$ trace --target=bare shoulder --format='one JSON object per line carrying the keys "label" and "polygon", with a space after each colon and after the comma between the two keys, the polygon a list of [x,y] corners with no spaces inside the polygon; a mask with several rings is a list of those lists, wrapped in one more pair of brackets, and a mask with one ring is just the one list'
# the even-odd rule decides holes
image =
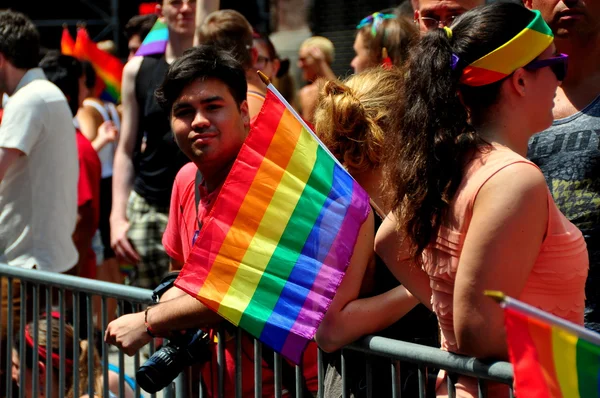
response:
{"label": "bare shoulder", "polygon": [[136,56],[127,62],[123,70],[123,78],[131,79],[135,79],[135,77],[137,74],[139,70],[143,60],[143,57],[139,56]]}

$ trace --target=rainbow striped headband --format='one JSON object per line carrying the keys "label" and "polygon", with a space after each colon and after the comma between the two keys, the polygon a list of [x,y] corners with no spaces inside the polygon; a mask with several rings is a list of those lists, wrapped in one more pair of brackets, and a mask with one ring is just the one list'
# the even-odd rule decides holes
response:
{"label": "rainbow striped headband", "polygon": [[[541,17],[541,13],[537,10],[533,10],[535,16],[525,29],[520,32],[512,39],[497,49],[473,62],[464,68],[460,81],[463,84],[470,86],[481,86],[490,84],[498,81],[510,75],[517,69],[526,65],[532,61],[548,47],[553,41],[554,36],[551,30]],[[453,66],[457,63],[457,57],[453,55]]]}

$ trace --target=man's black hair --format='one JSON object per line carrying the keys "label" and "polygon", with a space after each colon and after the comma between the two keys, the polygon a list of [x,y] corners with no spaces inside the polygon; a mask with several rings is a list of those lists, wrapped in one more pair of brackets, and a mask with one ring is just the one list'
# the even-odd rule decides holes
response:
{"label": "man's black hair", "polygon": [[139,35],[142,42],[156,22],[158,18],[156,14],[149,14],[147,15],[137,15],[131,18],[124,27],[126,39],[129,40],[135,35]]}
{"label": "man's black hair", "polygon": [[69,106],[74,116],[79,108],[79,80],[83,74],[82,66],[80,61],[73,57],[60,54],[57,50],[52,50],[47,53],[44,58],[40,61],[40,65],[49,81],[59,87],[68,100]]}
{"label": "man's black hair", "polygon": [[39,61],[40,45],[40,39],[39,34],[35,26],[30,19],[21,13],[10,10],[0,11],[0,51],[14,67],[21,69],[30,69],[36,67]]}
{"label": "man's black hair", "polygon": [[174,103],[185,87],[198,79],[205,80],[211,78],[218,79],[228,86],[229,90],[238,106],[246,99],[247,89],[247,83],[243,67],[229,52],[211,45],[201,45],[185,51],[183,55],[172,63],[169,68],[162,84],[155,92],[157,101],[164,111],[170,114]]}
{"label": "man's black hair", "polygon": [[90,62],[83,60],[85,61],[81,61],[82,70],[83,74],[85,77],[85,86],[90,90],[94,88],[96,84],[97,75],[94,68]]}

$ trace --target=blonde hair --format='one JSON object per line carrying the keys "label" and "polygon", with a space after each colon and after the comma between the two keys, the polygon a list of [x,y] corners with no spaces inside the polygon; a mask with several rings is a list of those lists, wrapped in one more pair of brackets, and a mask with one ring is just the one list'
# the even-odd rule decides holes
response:
{"label": "blonde hair", "polygon": [[117,56],[117,48],[115,42],[111,40],[102,40],[104,41],[100,41],[97,43],[97,47],[101,50],[110,54],[114,56]]}
{"label": "blonde hair", "polygon": [[302,44],[300,50],[311,47],[316,47],[320,49],[323,53],[325,57],[326,62],[330,65],[332,64],[335,58],[335,48],[332,42],[328,39],[324,37],[320,36],[314,36],[305,40]]}
{"label": "blonde hair", "polygon": [[352,76],[343,82],[331,81],[319,81],[320,87],[319,98],[314,118],[316,132],[324,143],[338,160],[345,164],[351,174],[380,168],[385,134],[398,134],[400,126],[399,110],[403,84],[403,74],[399,68],[388,70],[379,67],[370,69]]}

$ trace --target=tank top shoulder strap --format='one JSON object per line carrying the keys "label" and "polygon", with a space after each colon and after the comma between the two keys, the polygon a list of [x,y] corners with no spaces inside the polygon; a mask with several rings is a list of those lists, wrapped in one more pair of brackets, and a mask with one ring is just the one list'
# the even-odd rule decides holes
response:
{"label": "tank top shoulder strap", "polygon": [[83,105],[92,107],[93,108],[97,111],[99,112],[105,122],[106,121],[111,120],[109,114],[104,106],[96,101],[95,101],[91,99],[86,99],[83,101]]}
{"label": "tank top shoulder strap", "polygon": [[116,127],[118,131],[120,131],[121,123],[119,114],[116,105],[110,102],[105,102],[105,107],[110,116],[110,120],[112,120]]}

